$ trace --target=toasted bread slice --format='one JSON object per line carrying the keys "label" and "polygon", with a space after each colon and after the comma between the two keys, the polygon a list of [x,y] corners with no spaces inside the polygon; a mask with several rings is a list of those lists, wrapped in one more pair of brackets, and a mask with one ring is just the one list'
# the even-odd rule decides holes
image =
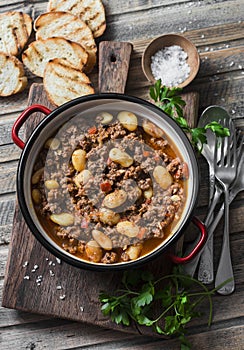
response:
{"label": "toasted bread slice", "polygon": [[29,38],[32,31],[32,21],[31,17],[27,14],[21,12],[12,11],[0,14],[0,51],[10,55],[15,55],[15,56],[19,55],[25,46]]}
{"label": "toasted bread slice", "polygon": [[61,58],[65,59],[71,64],[81,71],[86,64],[88,58],[88,54],[82,46],[77,43],[67,40],[63,38],[56,37],[54,38],[49,38],[45,40],[38,40],[31,43],[27,49],[23,52],[22,57],[23,62],[31,72],[38,76],[43,77],[46,64],[49,60],[56,58]]}
{"label": "toasted bread slice", "polygon": [[58,106],[78,97],[91,94],[94,94],[94,89],[91,87],[89,78],[84,73],[72,66],[68,64],[66,60],[60,59],[53,59],[47,63],[45,70],[44,75],[43,81],[45,90],[49,99],[51,103]]}
{"label": "toasted bread slice", "polygon": [[87,72],[91,71],[94,66],[96,62],[96,56],[97,48],[91,31],[84,21],[83,21],[76,16],[70,13],[60,11],[58,12],[48,12],[43,14],[38,17],[34,23],[34,28],[36,31],[36,39],[46,39],[52,37],[62,37],[68,40],[76,42],[82,45],[87,51],[89,55],[87,65],[85,70]]}
{"label": "toasted bread slice", "polygon": [[76,15],[86,22],[88,26],[89,26],[93,33],[94,38],[98,37],[102,35],[106,28],[106,23],[105,12],[103,4],[101,0],[49,0],[47,11],[63,11],[72,13]]}
{"label": "toasted bread slice", "polygon": [[23,64],[14,56],[10,56],[0,51],[0,96],[9,96],[17,93],[22,91],[27,85],[27,78],[25,75]]}

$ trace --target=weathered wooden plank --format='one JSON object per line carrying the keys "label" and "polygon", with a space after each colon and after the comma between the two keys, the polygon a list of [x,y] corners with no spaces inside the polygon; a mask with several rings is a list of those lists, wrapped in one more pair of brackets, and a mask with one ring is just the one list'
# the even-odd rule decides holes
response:
{"label": "weathered wooden plank", "polygon": [[[1,226],[0,227],[0,245],[6,245],[10,243],[10,239],[12,231],[12,224],[7,225]],[[10,212],[11,215],[14,212]]]}
{"label": "weathered wooden plank", "polygon": [[98,327],[92,326],[87,327],[87,325],[73,322],[69,322],[62,320],[47,320],[38,324],[38,328],[35,324],[29,325],[23,325],[20,327],[14,327],[3,329],[1,343],[1,349],[5,350],[10,349],[33,349],[37,347],[41,349],[50,348],[50,344],[55,350],[70,349],[82,346],[83,343],[89,346],[95,345],[99,343],[105,343],[107,339],[109,339],[116,342],[118,338],[125,340],[129,340],[134,338],[134,336],[126,333],[121,333],[117,331],[107,330]]}
{"label": "weathered wooden plank", "polygon": [[[106,12],[107,22],[109,23],[109,19],[120,18],[124,14],[137,13],[140,17],[140,12],[144,15],[151,10],[162,12],[174,11],[177,14],[185,11],[187,20],[184,22],[190,25],[197,24],[198,19],[197,16],[202,7],[205,5],[199,1],[183,0],[178,0],[173,2],[170,0],[163,0],[159,2],[155,0],[149,1],[135,0],[132,7],[130,2],[122,2],[118,0],[109,1],[107,0],[103,0]],[[25,12],[30,12],[34,10],[33,16],[35,17],[41,13],[46,11],[47,7],[47,1],[40,0],[30,1],[21,1],[15,0],[10,3],[6,0],[2,0],[0,6],[0,12],[4,12],[8,10],[21,10],[25,9]],[[231,1],[221,1],[221,6],[216,6],[216,0],[210,0],[208,3],[208,7],[215,5],[218,11],[223,14],[230,6]],[[171,15],[171,21],[174,21],[177,17]],[[142,21],[146,19],[141,16]],[[180,18],[178,15],[178,23],[179,23]],[[205,19],[209,21],[210,17]],[[235,18],[234,13],[232,18]]]}
{"label": "weathered wooden plank", "polygon": [[[109,37],[110,40],[128,40],[128,32],[132,41],[138,38],[147,38],[161,34],[179,31],[183,33],[187,31],[221,24],[223,23],[223,15],[225,19],[225,23],[232,23],[234,17],[236,21],[242,21],[242,7],[239,0],[234,1],[227,1],[220,4],[216,3],[196,2],[195,5],[190,8],[186,6],[178,7],[174,7],[174,6],[167,8],[167,16],[171,21],[163,20],[164,8],[155,8],[129,13],[115,15],[108,18],[108,28],[103,37],[106,41]],[[141,17],[141,21],[137,20]],[[162,26],[158,25],[162,22]]]}
{"label": "weathered wooden plank", "polygon": [[[244,25],[243,22],[231,22],[233,23],[224,24],[208,27],[206,26],[199,29],[196,29],[184,32],[182,35],[186,37],[193,42],[196,46],[200,48],[200,52],[204,50],[206,52],[210,51],[211,47],[215,47],[215,50],[220,49],[226,49],[230,47],[234,47],[242,45],[243,40],[243,29]],[[153,37],[134,40],[134,50],[140,53],[143,51],[145,45],[146,45],[154,38]],[[229,44],[232,42],[232,45]]]}
{"label": "weathered wooden plank", "polygon": [[6,246],[0,248],[0,280],[4,278],[6,264],[8,251],[8,247]]}
{"label": "weathered wooden plank", "polygon": [[219,50],[201,53],[200,55],[201,61],[200,69],[197,77],[211,76],[214,80],[214,75],[217,74],[239,70],[241,75],[243,69],[240,63],[244,61],[244,47],[235,47],[235,48]]}
{"label": "weathered wooden plank", "polygon": [[[50,317],[37,314],[29,313],[5,308],[0,305],[0,329],[10,326],[26,324],[43,322],[43,320],[50,319]],[[0,300],[2,300],[3,286],[4,282],[2,278],[0,280]],[[5,261],[0,261],[0,264],[6,264],[6,259],[5,257]],[[2,248],[0,251],[0,256],[3,257]]]}
{"label": "weathered wooden plank", "polygon": [[12,143],[13,142],[11,136],[11,130],[14,122],[17,116],[18,115],[11,116],[13,115],[9,116],[8,115],[8,119],[0,118],[0,146]]}
{"label": "weathered wooden plank", "polygon": [[4,194],[8,193],[15,192],[16,188],[16,176],[17,166],[17,162],[14,161],[9,164],[5,163],[3,163],[0,167],[0,194]]}
{"label": "weathered wooden plank", "polygon": [[20,156],[21,152],[21,150],[13,144],[11,144],[7,145],[1,146],[0,153],[0,163],[12,161],[18,160]]}
{"label": "weathered wooden plank", "polygon": [[[173,339],[165,341],[164,339],[148,337],[136,336],[93,326],[86,327],[88,325],[73,322],[69,322],[62,320],[45,320],[35,324],[24,324],[17,326],[3,328],[2,335],[1,349],[32,349],[36,347],[43,349],[47,348],[52,343],[56,350],[69,349],[80,349],[89,347],[89,349],[134,349],[140,349],[143,345],[143,349],[157,349],[166,347],[171,350],[178,349],[179,344],[178,340]],[[241,326],[241,321],[234,320],[225,324],[225,330],[221,329],[221,324],[214,325],[209,329],[205,326],[193,329],[198,334],[192,334],[188,336],[194,348],[201,343],[201,349],[236,349],[241,350],[238,344],[241,344],[242,335]]]}

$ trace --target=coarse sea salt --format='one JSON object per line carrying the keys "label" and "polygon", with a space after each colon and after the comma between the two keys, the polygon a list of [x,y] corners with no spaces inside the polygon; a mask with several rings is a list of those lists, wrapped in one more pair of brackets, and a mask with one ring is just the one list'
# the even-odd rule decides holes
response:
{"label": "coarse sea salt", "polygon": [[168,87],[173,87],[177,86],[183,82],[189,77],[190,71],[190,67],[187,62],[187,54],[180,46],[176,45],[171,45],[173,46],[166,47],[156,52],[151,58],[151,70],[153,75],[156,80],[161,79],[162,84]]}

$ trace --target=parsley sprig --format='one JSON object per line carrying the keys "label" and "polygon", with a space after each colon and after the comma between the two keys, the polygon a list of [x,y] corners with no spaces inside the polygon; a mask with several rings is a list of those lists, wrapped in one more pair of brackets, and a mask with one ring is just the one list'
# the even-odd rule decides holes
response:
{"label": "parsley sprig", "polygon": [[[230,135],[229,129],[224,127],[216,121],[209,123],[202,127],[191,128],[186,120],[183,116],[183,108],[186,104],[179,94],[183,90],[180,88],[170,88],[166,87],[161,84],[161,80],[159,78],[154,85],[150,87],[149,94],[151,98],[159,108],[160,108],[177,122],[179,126],[183,129],[183,131],[190,135],[191,141],[194,146],[201,152],[203,144],[207,143],[206,132],[208,128],[218,137],[224,137]],[[218,117],[216,115],[216,120]]]}
{"label": "parsley sprig", "polygon": [[[154,331],[160,334],[168,336],[177,336],[181,343],[181,350],[189,350],[191,346],[186,336],[187,331],[186,326],[192,319],[201,315],[197,308],[206,297],[209,302],[209,316],[208,325],[210,325],[212,320],[212,309],[213,309],[211,296],[228,281],[209,291],[206,286],[197,280],[189,276],[182,274],[179,267],[175,267],[172,274],[160,278],[156,280],[152,273],[147,271],[135,270],[124,272],[122,280],[122,288],[118,290],[112,295],[102,292],[99,294],[99,299],[102,304],[101,309],[102,313],[106,316],[110,316],[112,321],[118,324],[129,326],[132,320],[140,325],[152,327]],[[196,292],[191,292],[192,284],[197,284],[201,290]],[[162,281],[167,281],[166,285],[162,287]],[[159,311],[157,315],[153,314],[155,310]]]}

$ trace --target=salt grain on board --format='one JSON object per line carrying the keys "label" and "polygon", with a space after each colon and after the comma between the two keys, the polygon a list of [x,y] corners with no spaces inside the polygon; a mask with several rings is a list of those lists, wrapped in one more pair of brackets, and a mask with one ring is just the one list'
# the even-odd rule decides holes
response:
{"label": "salt grain on board", "polygon": [[173,87],[177,86],[186,80],[189,76],[190,72],[190,68],[186,61],[187,59],[187,54],[181,47],[177,45],[172,46],[163,48],[155,53],[151,58],[151,70],[153,75],[156,80],[161,79],[162,84],[168,87]]}

